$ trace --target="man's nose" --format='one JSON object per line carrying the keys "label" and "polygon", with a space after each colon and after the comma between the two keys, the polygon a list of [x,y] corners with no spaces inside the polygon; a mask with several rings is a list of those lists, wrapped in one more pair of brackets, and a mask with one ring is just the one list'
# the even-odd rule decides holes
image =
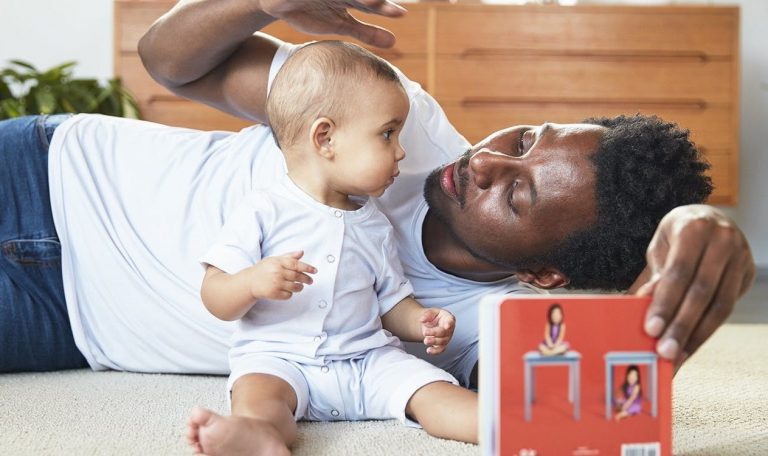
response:
{"label": "man's nose", "polygon": [[484,148],[472,155],[469,160],[469,166],[472,172],[472,177],[476,185],[482,189],[488,189],[493,183],[493,182],[501,177],[509,176],[511,173],[511,167],[514,167],[513,158],[508,155],[488,149]]}

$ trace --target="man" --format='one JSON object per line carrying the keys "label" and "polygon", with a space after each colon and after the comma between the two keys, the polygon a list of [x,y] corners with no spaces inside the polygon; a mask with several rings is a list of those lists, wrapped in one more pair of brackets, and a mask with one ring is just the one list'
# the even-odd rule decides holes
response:
{"label": "man", "polygon": [[[473,148],[455,131],[433,99],[415,84],[403,79],[412,106],[400,139],[408,154],[402,165],[402,173],[378,204],[395,226],[404,269],[424,305],[446,305],[457,317],[457,331],[447,353],[434,360],[468,385],[476,365],[476,301],[485,292],[522,292],[531,284],[544,289],[567,285],[624,288],[653,295],[645,330],[659,341],[660,354],[679,363],[697,349],[727,317],[738,296],[751,286],[755,267],[744,235],[722,213],[705,205],[673,207],[703,200],[710,187],[687,135],[655,118],[596,119],[587,124],[513,127],[493,134]],[[249,190],[269,185],[284,167],[266,127],[254,126],[237,134],[205,133],[98,117],[77,117],[57,129],[50,152],[51,193],[56,232],[62,243],[66,304],[78,347],[92,367],[161,372],[226,372],[226,339],[231,330],[205,313],[197,295],[202,274],[193,261],[214,235],[231,207]],[[304,31],[345,33],[376,45],[392,45],[393,36],[380,29],[355,22],[346,12],[349,2],[231,0],[182,2],[154,25],[140,43],[140,53],[151,75],[177,93],[253,121],[267,122],[264,109],[268,85],[293,47],[255,32],[279,17]],[[644,152],[630,161],[655,170],[636,182],[654,207],[645,210],[623,181],[631,172],[604,172],[624,162],[619,154],[626,143],[641,146]],[[351,2],[352,7],[389,16],[402,15],[401,8],[383,1]],[[47,340],[38,333],[28,344],[43,348],[62,339]],[[427,174],[439,165],[425,187],[428,207],[420,192]],[[658,148],[642,142],[650,135],[668,147]],[[643,272],[643,251],[652,235]],[[14,328],[16,340],[31,339]],[[30,316],[15,317],[29,326]],[[0,326],[0,336],[13,331]]]}

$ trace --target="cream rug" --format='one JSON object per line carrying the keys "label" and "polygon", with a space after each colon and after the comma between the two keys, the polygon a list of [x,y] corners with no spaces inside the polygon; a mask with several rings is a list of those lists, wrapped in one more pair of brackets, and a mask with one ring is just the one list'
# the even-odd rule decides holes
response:
{"label": "cream rug", "polygon": [[[191,454],[184,441],[186,415],[194,404],[201,404],[225,413],[226,402],[223,392],[226,380],[221,377],[135,374],[79,370],[52,373],[0,375],[0,453],[10,455],[42,455],[46,454],[97,455],[123,454],[140,455]],[[679,371],[674,384],[674,455],[768,455],[768,325],[726,325]],[[479,455],[479,447],[431,438],[421,431],[407,428],[394,421],[380,422],[302,423],[294,454],[318,456],[327,455]]]}

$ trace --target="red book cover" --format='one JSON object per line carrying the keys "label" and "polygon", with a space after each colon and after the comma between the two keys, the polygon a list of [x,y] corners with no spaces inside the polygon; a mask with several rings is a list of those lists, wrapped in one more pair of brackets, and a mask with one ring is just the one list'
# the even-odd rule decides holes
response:
{"label": "red book cover", "polygon": [[645,334],[643,324],[650,298],[619,295],[560,295],[511,297],[507,295],[484,297],[480,310],[480,442],[483,455],[524,456],[671,456],[671,406],[672,364],[656,355],[656,341]]}

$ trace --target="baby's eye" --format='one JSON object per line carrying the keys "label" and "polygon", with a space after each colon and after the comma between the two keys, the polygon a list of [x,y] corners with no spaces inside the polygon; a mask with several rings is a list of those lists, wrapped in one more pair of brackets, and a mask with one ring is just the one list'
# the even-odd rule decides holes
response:
{"label": "baby's eye", "polygon": [[390,140],[391,136],[394,132],[394,129],[390,129],[383,132],[383,134],[384,138],[388,141]]}

